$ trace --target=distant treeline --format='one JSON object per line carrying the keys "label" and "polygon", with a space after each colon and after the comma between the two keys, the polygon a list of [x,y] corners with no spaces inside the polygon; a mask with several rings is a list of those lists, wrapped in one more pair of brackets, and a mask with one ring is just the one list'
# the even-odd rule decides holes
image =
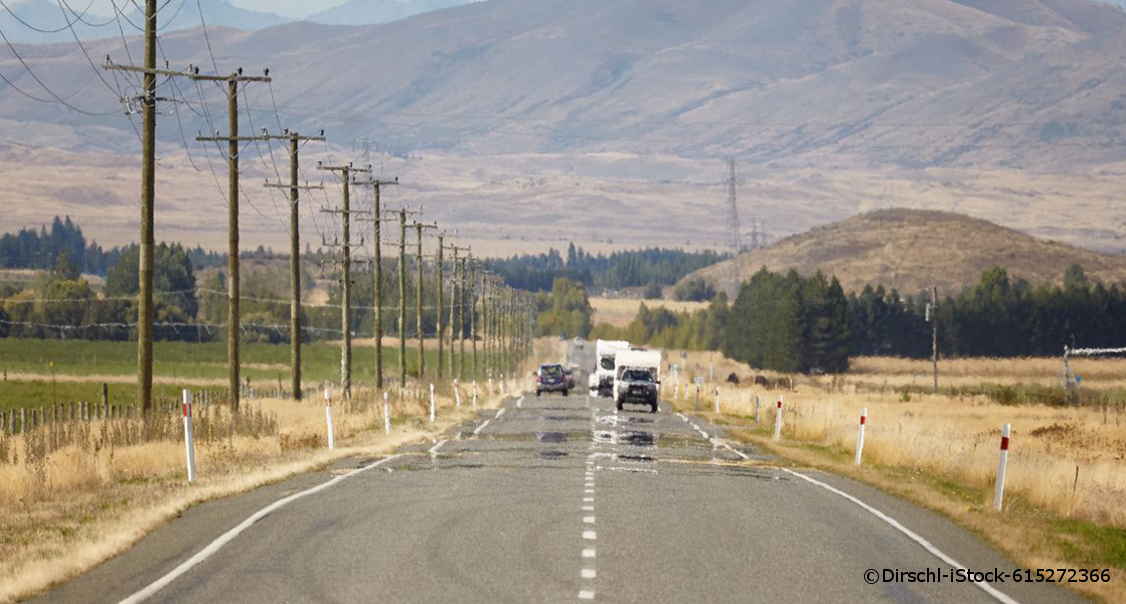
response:
{"label": "distant treeline", "polygon": [[[818,273],[806,279],[792,271],[784,275],[762,270],[742,285],[737,299],[729,306],[725,295],[719,294],[709,307],[693,314],[643,307],[630,326],[620,330],[604,324],[595,327],[593,337],[618,338],[659,347],[722,351],[729,357],[758,368],[789,372],[839,372],[847,370],[849,357],[877,355],[922,358],[931,355],[932,326],[928,319],[929,294],[903,297],[896,291],[870,287],[846,297],[836,279],[829,279]],[[1064,344],[1091,347],[1126,347],[1126,285],[1091,283],[1080,266],[1072,266],[1066,273],[1062,285],[1033,286],[1023,280],[1013,281],[999,266],[986,271],[976,285],[940,300],[937,313],[940,355],[948,357],[1009,357],[1062,355]]]}
{"label": "distant treeline", "polygon": [[743,285],[734,303],[729,307],[726,295],[720,292],[707,308],[693,314],[672,312],[662,308],[650,309],[643,305],[633,323],[622,331],[601,324],[595,331],[598,337],[620,338],[657,347],[703,350],[722,350],[726,356],[758,368],[789,372],[843,372],[849,367],[849,302],[836,278],[829,280],[819,272],[805,279],[793,271],[783,275],[762,270]]}
{"label": "distant treeline", "polygon": [[542,292],[551,291],[557,278],[566,278],[581,283],[592,291],[618,290],[623,288],[653,286],[668,286],[674,284],[690,273],[725,260],[728,256],[711,251],[697,252],[656,248],[594,255],[585,252],[571,243],[565,259],[555,248],[544,254],[514,256],[509,259],[488,260],[489,267],[503,277],[507,285],[519,289]]}
{"label": "distant treeline", "polygon": [[[52,269],[43,271],[29,288],[21,290],[0,284],[0,337],[55,338],[99,340],[127,340],[136,338],[139,248],[130,245],[107,275],[103,295],[97,294],[62,251]],[[191,251],[177,244],[160,243],[154,250],[154,333],[156,340],[208,341],[225,339],[228,305],[226,273],[222,270],[210,274],[198,284]],[[290,341],[289,267],[282,263],[271,263],[243,271],[241,283],[241,322],[245,341],[279,343]],[[329,287],[328,305],[303,305],[303,340],[340,338],[340,286]],[[374,331],[374,276],[370,269],[353,271],[351,324],[355,335],[370,337]],[[384,297],[383,332],[398,336],[397,323],[398,285],[397,260],[385,260],[382,275]],[[429,336],[436,333],[437,315],[435,274],[424,272],[423,328]],[[407,336],[415,337],[416,273],[412,268],[405,277],[408,309],[412,317],[407,326]],[[301,277],[307,291],[312,288],[313,277],[306,272]],[[268,252],[261,250],[243,257],[270,257]],[[443,316],[448,317],[449,293],[447,289]],[[474,301],[461,301],[468,306]]]}
{"label": "distant treeline", "polygon": [[[70,217],[61,218],[56,215],[49,230],[44,224],[38,231],[31,229],[22,229],[17,233],[8,233],[0,236],[0,268],[17,269],[50,270],[54,268],[61,254],[65,254],[69,263],[83,273],[106,277],[122,258],[135,244],[104,249],[94,241],[88,243],[79,226],[72,222]],[[186,248],[185,252],[192,265],[197,268],[226,264],[226,255],[207,251],[198,246],[194,249]],[[264,255],[269,253],[260,247],[258,253]]]}

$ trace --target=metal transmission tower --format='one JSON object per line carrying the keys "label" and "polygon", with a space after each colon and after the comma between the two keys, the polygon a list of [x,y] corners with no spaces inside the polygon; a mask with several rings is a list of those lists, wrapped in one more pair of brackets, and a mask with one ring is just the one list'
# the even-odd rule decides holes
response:
{"label": "metal transmission tower", "polygon": [[732,299],[739,289],[741,277],[738,262],[738,256],[743,250],[740,221],[738,210],[736,176],[736,164],[734,159],[728,159],[729,170],[727,212],[726,220],[727,224],[727,245],[732,256],[731,269],[731,281],[735,292],[728,292]]}

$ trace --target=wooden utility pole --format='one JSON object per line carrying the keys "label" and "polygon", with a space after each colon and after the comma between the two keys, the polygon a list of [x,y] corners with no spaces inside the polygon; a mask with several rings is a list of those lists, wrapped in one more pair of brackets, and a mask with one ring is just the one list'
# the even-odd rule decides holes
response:
{"label": "wooden utility pole", "polygon": [[[423,269],[426,265],[426,258],[422,256],[422,229],[438,229],[438,224],[423,224],[418,221],[411,225],[418,233],[419,242],[418,267],[418,290],[414,296],[414,310],[418,317],[419,355],[419,381],[426,372],[426,331],[422,319],[422,306],[423,294],[422,285]],[[440,307],[437,314],[441,314]]]}
{"label": "wooden utility pole", "polygon": [[399,317],[398,323],[399,349],[399,389],[405,387],[407,374],[406,365],[406,334],[405,330],[406,320],[406,256],[405,249],[406,243],[407,213],[404,208],[400,213],[399,262]]}
{"label": "wooden utility pole", "polygon": [[272,138],[289,140],[290,168],[290,181],[288,185],[281,183],[266,183],[266,188],[288,188],[290,193],[290,227],[291,249],[290,269],[291,285],[291,307],[290,311],[292,398],[298,401],[302,399],[301,363],[301,266],[299,200],[300,190],[324,189],[322,185],[300,185],[299,180],[299,150],[302,141],[321,141],[325,140],[323,135],[316,137],[304,137],[295,132]]}
{"label": "wooden utility pole", "polygon": [[351,238],[350,227],[352,214],[362,214],[367,212],[352,210],[350,206],[350,189],[352,176],[356,173],[371,173],[369,168],[356,168],[350,164],[338,166],[320,166],[323,170],[340,173],[343,185],[342,207],[339,211],[327,208],[321,210],[327,213],[337,213],[341,214],[342,234],[342,241],[340,246],[342,251],[342,280],[341,321],[343,336],[341,355],[341,387],[343,397],[347,398],[351,396],[352,342],[351,317],[351,290],[352,286],[351,273]]}
{"label": "wooden utility pole", "polygon": [[460,266],[461,279],[458,285],[460,292],[460,298],[461,302],[458,307],[459,337],[459,361],[458,376],[459,380],[464,380],[465,366],[465,339],[464,335],[467,273],[467,257],[463,256],[461,259],[461,268]]}
{"label": "wooden utility pole", "polygon": [[477,333],[477,325],[476,321],[477,307],[480,297],[478,289],[478,279],[479,273],[475,263],[473,269],[472,289],[470,298],[471,302],[470,311],[470,337],[472,348],[472,375],[474,380],[478,379]]}
{"label": "wooden utility pole", "polygon": [[[464,290],[458,287],[464,279],[464,260],[459,256],[459,252],[468,252],[470,248],[451,245],[446,247],[453,252],[450,302],[449,311],[450,338],[449,357],[449,368],[451,377],[455,376],[455,339],[461,339],[464,329],[464,321],[459,321],[458,309],[463,303]],[[460,373],[456,374],[459,379],[463,377]],[[464,345],[461,352],[464,353]],[[464,367],[464,359],[461,366]]]}
{"label": "wooden utility pole", "polygon": [[486,269],[482,271],[480,302],[480,320],[482,332],[482,345],[484,358],[485,376],[491,375],[490,344],[491,324],[491,314],[489,311],[490,300],[489,273]]}
{"label": "wooden utility pole", "polygon": [[930,309],[930,317],[932,324],[932,354],[933,376],[933,393],[938,395],[938,343],[937,334],[938,320],[937,313],[938,309],[937,298],[937,286],[932,286],[931,294],[932,293]]}
{"label": "wooden utility pole", "polygon": [[138,368],[139,398],[144,413],[149,413],[152,407],[153,357],[153,285],[154,245],[155,155],[156,121],[156,73],[157,15],[157,0],[146,0],[144,97],[143,106],[143,139],[141,233],[139,262],[140,294],[138,304]]}
{"label": "wooden utility pole", "polygon": [[240,314],[239,213],[240,143],[269,140],[268,136],[239,136],[239,117],[238,106],[239,84],[253,82],[270,83],[271,79],[267,76],[244,76],[241,69],[227,76],[194,76],[195,80],[227,82],[228,122],[228,136],[217,135],[196,137],[198,142],[228,142],[228,148],[228,262],[228,326],[229,399],[232,409],[238,410],[240,395],[240,341],[241,335]]}
{"label": "wooden utility pole", "polygon": [[444,364],[443,353],[444,330],[443,319],[443,313],[444,309],[443,300],[444,256],[444,234],[439,234],[438,239],[438,249],[436,259],[436,321],[437,349],[437,378],[440,382],[443,376],[443,368]]}
{"label": "wooden utility pole", "polygon": [[375,371],[376,389],[383,389],[384,383],[382,338],[383,340],[383,321],[382,304],[383,298],[382,275],[382,241],[381,230],[383,218],[381,199],[381,187],[386,186],[393,186],[398,185],[398,177],[390,181],[372,178],[366,181],[353,181],[358,185],[369,185],[373,187],[373,229],[374,233],[373,254],[374,329]]}
{"label": "wooden utility pole", "polygon": [[450,302],[449,313],[450,336],[449,359],[449,365],[451,377],[455,375],[455,338],[457,337],[456,308],[458,297],[457,283],[458,277],[458,258],[459,248],[456,246],[451,246],[453,253]]}

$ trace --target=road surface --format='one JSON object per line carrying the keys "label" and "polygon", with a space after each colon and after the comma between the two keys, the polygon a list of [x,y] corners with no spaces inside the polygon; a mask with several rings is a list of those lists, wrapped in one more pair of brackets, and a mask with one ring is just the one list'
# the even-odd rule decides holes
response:
{"label": "road surface", "polygon": [[[156,603],[243,604],[387,602],[531,603],[614,602],[732,602],[1073,603],[1083,600],[1054,586],[1015,584],[864,582],[865,571],[950,569],[952,560],[972,570],[1013,569],[1016,565],[941,517],[846,479],[814,471],[789,471],[771,466],[769,455],[726,440],[722,430],[697,418],[674,414],[664,403],[656,415],[637,407],[616,413],[610,401],[584,395],[509,398],[500,410],[483,412],[475,421],[458,426],[436,442],[404,448],[395,458],[355,460],[240,496],[195,507],[124,554],[36,600],[43,603],[144,601]],[[246,520],[267,506],[298,496],[252,523]]]}

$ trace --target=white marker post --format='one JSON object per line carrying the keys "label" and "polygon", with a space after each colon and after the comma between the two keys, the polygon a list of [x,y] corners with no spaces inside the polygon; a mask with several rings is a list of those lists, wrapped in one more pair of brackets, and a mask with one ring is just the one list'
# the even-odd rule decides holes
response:
{"label": "white marker post", "polygon": [[456,408],[460,408],[461,404],[461,397],[459,385],[457,379],[455,379],[453,384],[453,388],[455,396],[455,402]]}
{"label": "white marker post", "polygon": [[385,434],[390,434],[391,420],[390,422],[390,418],[389,393],[385,391],[384,394],[384,418]]}
{"label": "white marker post", "polygon": [[331,390],[326,388],[324,392],[325,407],[327,427],[327,432],[328,446],[329,450],[333,450],[335,448],[334,427],[331,400]]}
{"label": "white marker post", "polygon": [[867,414],[868,416],[867,408],[863,408],[861,413],[856,451],[854,461],[856,465],[860,465],[862,460],[862,453],[864,445],[866,426]]}
{"label": "white marker post", "polygon": [[505,377],[502,372],[500,375],[500,386],[502,395],[507,395],[507,385],[505,381]]}
{"label": "white marker post", "polygon": [[432,424],[435,420],[435,386],[431,382],[430,387],[429,410],[429,420]]}
{"label": "white marker post", "polygon": [[782,424],[783,400],[783,396],[780,394],[777,404],[775,418],[775,422],[773,438],[774,441],[779,441],[781,436]]}
{"label": "white marker post", "polygon": [[478,390],[477,383],[474,379],[472,387],[472,405],[474,409],[478,407]]}
{"label": "white marker post", "polygon": [[994,509],[998,511],[1002,510],[1003,497],[1007,465],[1008,453],[1011,431],[1011,424],[1003,424],[1000,455],[996,481],[994,504]]}
{"label": "white marker post", "polygon": [[754,397],[755,401],[755,420],[756,424],[761,424],[761,400],[759,396],[755,395]]}
{"label": "white marker post", "polygon": [[493,379],[491,375],[490,375],[488,379],[488,391],[490,397],[494,394],[494,390]]}
{"label": "white marker post", "polygon": [[190,390],[184,389],[182,394],[183,398],[183,408],[185,437],[187,476],[189,484],[194,483],[195,479],[194,431],[193,430],[192,407],[192,395]]}
{"label": "white marker post", "polygon": [[679,400],[680,396],[680,385],[679,383],[675,383],[674,388],[674,400]]}
{"label": "white marker post", "polygon": [[715,412],[717,415],[720,414],[720,393],[718,387],[715,390]]}

